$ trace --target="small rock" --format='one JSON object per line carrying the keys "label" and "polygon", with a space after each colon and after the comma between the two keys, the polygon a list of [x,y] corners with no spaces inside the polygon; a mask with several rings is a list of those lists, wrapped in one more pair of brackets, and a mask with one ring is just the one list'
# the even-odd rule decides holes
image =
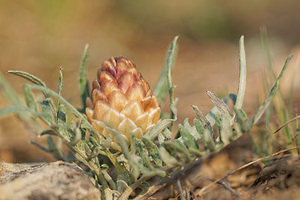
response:
{"label": "small rock", "polygon": [[0,162],[0,200],[54,200],[58,199],[65,200],[100,200],[101,196],[100,191],[96,188],[94,186],[85,172],[75,165],[66,162],[56,161],[58,162],[47,163],[25,164],[13,164],[2,162]]}

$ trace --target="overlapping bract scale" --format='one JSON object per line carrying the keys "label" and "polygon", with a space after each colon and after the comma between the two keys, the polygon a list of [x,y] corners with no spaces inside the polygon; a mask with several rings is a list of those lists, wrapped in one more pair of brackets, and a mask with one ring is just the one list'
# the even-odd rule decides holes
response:
{"label": "overlapping bract scale", "polygon": [[160,109],[158,101],[147,83],[136,69],[135,65],[127,59],[123,57],[112,58],[112,57],[103,63],[102,67],[97,74],[97,80],[93,81],[91,95],[92,99],[87,99],[86,106],[87,104],[86,113],[88,118],[94,127],[106,138],[111,137],[112,139],[111,148],[121,151],[120,146],[117,141],[106,127],[105,123],[110,125],[120,132],[129,146],[129,136],[131,132],[138,138],[142,137],[145,133],[155,126],[159,119],[160,115]]}

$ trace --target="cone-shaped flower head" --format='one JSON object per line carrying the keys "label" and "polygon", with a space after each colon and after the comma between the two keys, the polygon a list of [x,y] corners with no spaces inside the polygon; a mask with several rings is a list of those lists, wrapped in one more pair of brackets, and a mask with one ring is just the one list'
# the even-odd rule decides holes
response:
{"label": "cone-shaped flower head", "polygon": [[132,133],[139,138],[145,134],[149,130],[155,126],[159,119],[161,110],[157,99],[153,94],[148,84],[137,70],[134,64],[126,58],[122,57],[113,58],[113,57],[103,63],[102,67],[97,74],[97,80],[93,81],[91,94],[92,99],[88,98],[86,103],[87,105],[86,113],[93,126],[106,138],[111,136],[112,140],[111,147],[116,150],[120,150],[118,143],[111,133],[106,127],[105,123],[107,123],[114,127],[119,132],[120,132],[129,146],[129,134]]}

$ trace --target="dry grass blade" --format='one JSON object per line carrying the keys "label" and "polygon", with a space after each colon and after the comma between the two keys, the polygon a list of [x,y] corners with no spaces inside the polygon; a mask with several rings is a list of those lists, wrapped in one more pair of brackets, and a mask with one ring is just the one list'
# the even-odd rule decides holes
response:
{"label": "dry grass blade", "polygon": [[300,115],[297,116],[289,120],[279,127],[273,134],[276,134],[278,132],[287,125],[292,122],[298,119],[300,119]]}
{"label": "dry grass blade", "polygon": [[178,187],[180,192],[180,196],[181,200],[184,200],[185,199],[182,188],[181,183],[179,179],[177,179],[176,183],[177,181],[177,185]]}
{"label": "dry grass blade", "polygon": [[296,147],[290,148],[282,150],[272,154],[272,155],[267,156],[250,162],[230,172],[223,177],[219,179],[218,179],[206,186],[201,189],[198,193],[199,196],[203,196],[206,190],[213,186],[214,184],[222,182],[225,179],[231,175],[232,175],[241,170],[254,164],[263,160],[265,160],[278,155],[285,152],[292,150],[299,149],[300,147],[300,146],[298,146]]}

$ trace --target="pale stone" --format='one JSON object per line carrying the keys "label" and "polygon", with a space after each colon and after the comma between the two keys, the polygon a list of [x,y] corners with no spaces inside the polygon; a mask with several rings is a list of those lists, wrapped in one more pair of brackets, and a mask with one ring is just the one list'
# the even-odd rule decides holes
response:
{"label": "pale stone", "polygon": [[0,199],[3,200],[43,200],[61,199],[68,200],[101,200],[100,190],[96,189],[91,181],[84,171],[79,168],[75,165],[60,161],[49,163],[23,164],[11,164],[3,162],[0,162]]}

